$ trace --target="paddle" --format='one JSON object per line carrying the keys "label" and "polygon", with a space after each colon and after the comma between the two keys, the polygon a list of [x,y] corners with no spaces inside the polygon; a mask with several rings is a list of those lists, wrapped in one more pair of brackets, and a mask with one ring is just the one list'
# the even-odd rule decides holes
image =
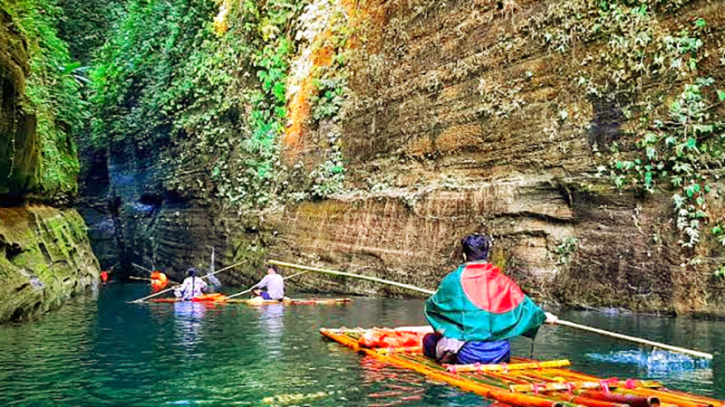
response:
{"label": "paddle", "polygon": [[[170,291],[176,288],[182,284],[177,284],[177,285],[161,291],[157,293],[132,301],[127,303],[140,303],[149,299],[160,295]],[[239,266],[247,262],[246,260],[241,262],[227,267],[201,277],[203,279],[208,278],[208,277]]]}
{"label": "paddle", "polygon": [[[222,302],[226,300],[246,294],[250,292],[255,288],[256,288],[258,284],[255,284],[250,288],[246,290],[229,296],[222,300],[214,301],[217,302]],[[305,271],[290,276],[284,277],[283,280],[285,280],[308,272],[310,271]]]}
{"label": "paddle", "polygon": [[[557,324],[616,338],[622,339],[663,349],[707,359],[713,359],[713,355],[711,354],[674,346],[639,338],[608,331],[559,319],[556,320]],[[324,273],[362,279],[400,287],[431,295],[436,292],[420,288],[411,285],[399,283],[369,276],[364,276],[355,274],[312,267],[303,266],[269,259],[268,263],[280,266]]]}

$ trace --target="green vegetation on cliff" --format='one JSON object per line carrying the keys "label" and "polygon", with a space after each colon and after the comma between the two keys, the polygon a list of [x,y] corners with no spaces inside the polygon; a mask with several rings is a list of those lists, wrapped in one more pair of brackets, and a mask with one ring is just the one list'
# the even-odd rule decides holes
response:
{"label": "green vegetation on cliff", "polygon": [[[38,168],[28,169],[35,174],[29,185],[29,191],[21,191],[35,193],[47,198],[55,199],[72,195],[76,192],[79,167],[75,142],[73,138],[82,127],[87,115],[79,93],[82,79],[78,70],[79,66],[71,61],[66,43],[57,36],[57,22],[62,18],[62,11],[55,0],[4,0],[1,7],[11,18],[15,28],[23,37],[27,45],[30,71],[25,83],[25,95],[18,101],[26,115],[34,116],[38,127],[34,130],[38,136],[40,147],[37,152],[40,156]],[[35,138],[31,128],[26,134],[17,133],[9,135],[13,146],[22,144],[16,137]],[[11,168],[15,161],[12,157],[10,173],[21,169]],[[18,152],[11,149],[9,155],[13,156]]]}
{"label": "green vegetation on cliff", "polygon": [[[94,95],[93,141],[98,146],[112,148],[130,142],[141,151],[163,151],[161,160],[170,168],[194,167],[207,169],[214,183],[214,194],[227,205],[242,208],[264,207],[295,192],[297,197],[310,194],[323,197],[338,190],[343,171],[339,149],[332,149],[335,139],[325,145],[327,159],[305,173],[300,168],[289,169],[282,163],[285,146],[281,140],[291,119],[288,109],[294,95],[287,87],[293,67],[291,62],[300,50],[304,20],[300,20],[310,3],[302,0],[248,1],[224,1],[221,5],[207,0],[184,0],[173,2],[150,0],[130,1],[125,19],[98,56],[98,65],[92,76]],[[315,122],[334,116],[339,109],[343,81],[337,73],[333,81],[321,74],[314,91],[318,107],[314,111]],[[175,178],[169,188],[181,191],[192,187]]]}

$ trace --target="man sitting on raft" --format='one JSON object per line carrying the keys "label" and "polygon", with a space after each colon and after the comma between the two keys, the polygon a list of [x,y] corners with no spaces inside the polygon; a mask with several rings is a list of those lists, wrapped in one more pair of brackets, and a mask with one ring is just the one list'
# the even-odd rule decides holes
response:
{"label": "man sitting on raft", "polygon": [[508,277],[502,274],[500,269],[487,261],[493,241],[486,235],[470,235],[463,240],[463,255],[466,262],[442,280],[437,291],[425,304],[425,317],[436,332],[424,336],[423,345],[425,355],[445,364],[490,364],[507,363],[510,359],[509,338],[521,335],[533,338],[543,323],[556,323],[557,317],[542,310]]}
{"label": "man sitting on raft", "polygon": [[178,298],[183,298],[184,301],[189,301],[194,298],[202,296],[204,291],[208,288],[207,283],[203,279],[196,277],[196,271],[194,268],[190,268],[187,272],[188,276],[179,287],[175,288],[175,296]]}
{"label": "man sitting on raft", "polygon": [[255,286],[256,288],[253,292],[255,296],[260,297],[264,300],[273,300],[282,301],[284,298],[284,280],[282,276],[278,274],[275,266],[271,265],[267,265],[267,275]]}

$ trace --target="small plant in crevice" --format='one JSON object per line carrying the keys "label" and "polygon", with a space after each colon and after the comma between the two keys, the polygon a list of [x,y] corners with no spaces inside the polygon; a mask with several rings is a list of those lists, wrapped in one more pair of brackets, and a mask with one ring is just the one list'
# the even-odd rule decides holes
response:
{"label": "small plant in crevice", "polygon": [[721,279],[725,279],[725,265],[722,265],[718,267],[713,273],[714,276]]}
{"label": "small plant in crevice", "polygon": [[312,114],[313,120],[317,122],[321,120],[332,118],[337,115],[345,101],[345,87],[346,81],[341,78],[315,80],[314,83],[319,95],[310,97],[313,105]]}
{"label": "small plant in crevice", "polygon": [[557,264],[562,265],[570,265],[572,257],[578,249],[579,240],[576,237],[568,236],[557,242],[554,251],[558,257]]}

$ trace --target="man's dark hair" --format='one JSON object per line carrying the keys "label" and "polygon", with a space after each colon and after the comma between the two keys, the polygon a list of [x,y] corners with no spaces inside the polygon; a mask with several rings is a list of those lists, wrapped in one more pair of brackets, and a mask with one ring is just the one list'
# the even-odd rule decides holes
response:
{"label": "man's dark hair", "polygon": [[278,273],[278,272],[277,268],[274,265],[268,264],[267,263],[266,268],[267,270],[271,268],[272,269],[276,272],[274,273]]}
{"label": "man's dark hair", "polygon": [[470,235],[463,239],[462,244],[463,248],[463,252],[466,256],[467,261],[487,260],[489,255],[490,249],[492,248],[493,242],[491,238],[485,235],[477,234]]}
{"label": "man's dark hair", "polygon": [[187,271],[188,276],[192,277],[196,275],[197,273],[196,269],[192,267],[193,268],[189,268]]}

